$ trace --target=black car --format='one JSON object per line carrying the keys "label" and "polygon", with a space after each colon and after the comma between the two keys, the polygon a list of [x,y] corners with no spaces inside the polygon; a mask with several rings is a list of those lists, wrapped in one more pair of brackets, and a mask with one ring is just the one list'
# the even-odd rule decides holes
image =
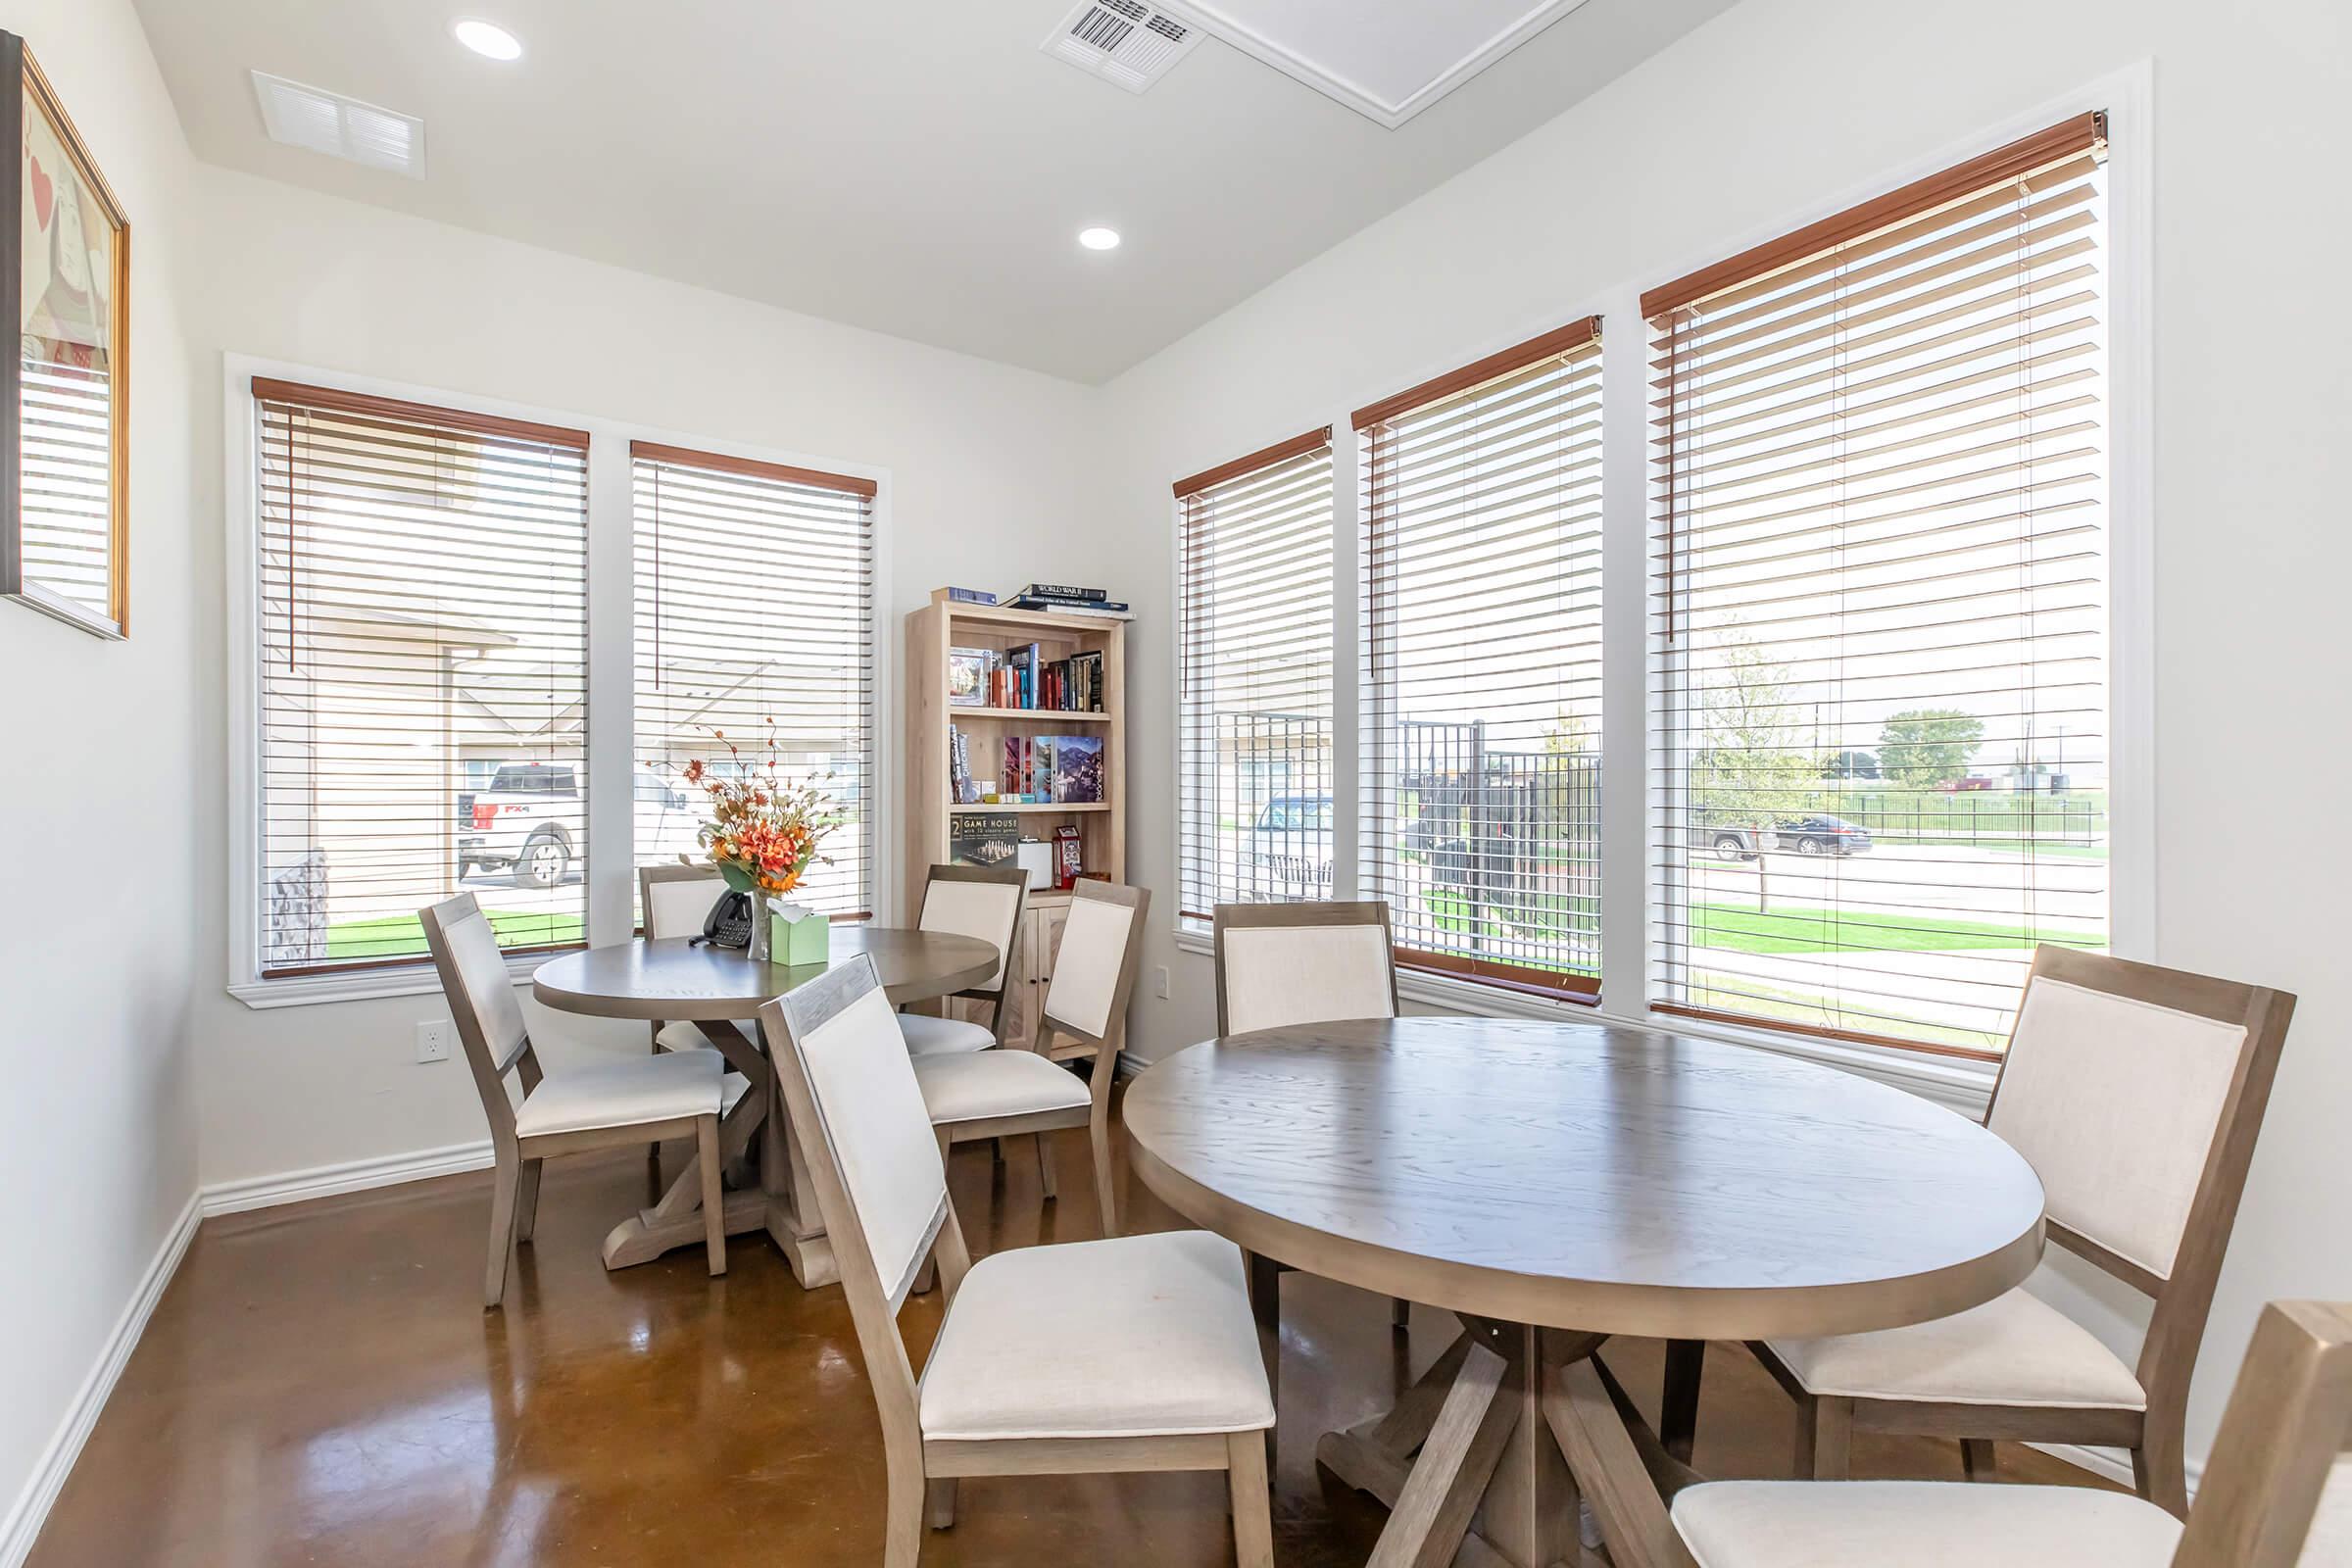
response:
{"label": "black car", "polygon": [[1779,824],[1774,830],[1775,848],[1807,856],[1845,856],[1867,853],[1872,849],[1872,837],[1866,829],[1838,817],[1826,814],[1813,814]]}

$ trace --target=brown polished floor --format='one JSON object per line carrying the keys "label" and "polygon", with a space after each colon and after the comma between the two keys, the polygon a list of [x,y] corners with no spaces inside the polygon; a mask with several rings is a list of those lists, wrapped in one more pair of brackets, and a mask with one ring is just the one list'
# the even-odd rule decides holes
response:
{"label": "brown polished floor", "polygon": [[[610,1276],[597,1263],[601,1235],[648,1195],[645,1161],[626,1154],[549,1162],[535,1244],[522,1249],[505,1311],[479,1309],[488,1177],[465,1176],[206,1222],[155,1315],[30,1556],[30,1568],[228,1565],[732,1565],[868,1568],[880,1559],[883,1486],[878,1426],[841,1292],[803,1293],[763,1239],[736,1238],[724,1280],[706,1278],[699,1248]],[[1364,1562],[1386,1513],[1318,1473],[1311,1455],[1317,1434],[1373,1412],[1451,1338],[1451,1318],[1423,1309],[1407,1344],[1390,1333],[1386,1301],[1304,1275],[1285,1276],[1275,1527],[1282,1568],[1332,1568]],[[1221,1475],[966,1481],[956,1527],[926,1542],[925,1564],[1135,1567],[1230,1563]],[[974,1252],[1097,1235],[1082,1134],[1070,1133],[1057,1157],[1065,1200],[1044,1209],[1025,1140],[996,1168],[984,1144],[956,1150],[951,1182]],[[1785,1474],[1792,1430],[1790,1406],[1743,1350],[1711,1347],[1696,1462],[1717,1476]],[[1958,1477],[1957,1449],[1947,1444],[1855,1439],[1856,1474]],[[1605,1356],[1645,1400],[1655,1401],[1657,1347],[1617,1341]],[[2058,1460],[2003,1446],[2003,1474],[2015,1479],[2087,1480]],[[1178,1223],[1138,1185],[1128,1197],[1131,1229]],[[918,1298],[904,1318],[918,1355],[936,1327],[936,1305]],[[1039,1313],[1080,1312],[1084,1303],[1039,1300]]]}

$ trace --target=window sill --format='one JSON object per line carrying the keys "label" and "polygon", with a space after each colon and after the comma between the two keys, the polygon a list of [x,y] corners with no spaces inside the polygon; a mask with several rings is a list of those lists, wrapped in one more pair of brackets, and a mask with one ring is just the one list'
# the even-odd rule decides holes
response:
{"label": "window sill", "polygon": [[[249,1007],[260,1010],[422,995],[439,995],[443,990],[436,970],[428,960],[377,969],[269,980],[231,981],[225,988],[228,994]],[[513,984],[527,985],[535,971],[552,955],[540,953],[510,957],[506,962]]]}
{"label": "window sill", "polygon": [[[1398,972],[1398,992],[1405,1000],[1469,1015],[1609,1023],[1655,1032],[1725,1041],[1853,1072],[1930,1100],[1972,1119],[1983,1118],[1998,1072],[1996,1064],[1915,1054],[1894,1049],[1646,1013],[1630,1017],[1606,1011],[1592,1004],[1546,1000],[1409,971]],[[1178,949],[1206,956],[1213,953],[1209,933],[1179,926],[1172,935]]]}

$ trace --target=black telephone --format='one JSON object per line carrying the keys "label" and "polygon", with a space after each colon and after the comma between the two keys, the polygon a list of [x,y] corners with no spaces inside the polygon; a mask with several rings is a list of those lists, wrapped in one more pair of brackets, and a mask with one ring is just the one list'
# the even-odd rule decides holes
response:
{"label": "black telephone", "polygon": [[721,894],[707,916],[702,937],[696,940],[715,947],[740,950],[749,948],[751,938],[753,915],[752,900],[748,893],[730,890]]}

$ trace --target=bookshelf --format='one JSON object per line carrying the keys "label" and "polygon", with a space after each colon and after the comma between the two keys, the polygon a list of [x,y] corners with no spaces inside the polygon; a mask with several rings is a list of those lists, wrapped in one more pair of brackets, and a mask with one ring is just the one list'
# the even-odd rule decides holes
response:
{"label": "bookshelf", "polygon": [[[928,866],[952,860],[952,835],[957,819],[1002,812],[1017,818],[1022,837],[1053,843],[1056,826],[1077,827],[1085,872],[1126,881],[1124,620],[1056,612],[1027,612],[955,602],[936,589],[931,602],[906,616],[906,753],[905,857],[906,917],[910,923],[919,907]],[[1101,802],[962,805],[954,800],[950,780],[952,727],[965,733],[970,771],[985,783],[997,777],[1004,740],[1065,735],[1087,736],[1102,741]],[[989,649],[1001,655],[1035,644],[1047,662],[1085,653],[1102,656],[1102,711],[953,706],[948,699],[951,649]],[[1071,895],[1049,888],[1032,890],[1006,997],[1014,1015],[1006,1040],[1026,1043],[1052,968]]]}

